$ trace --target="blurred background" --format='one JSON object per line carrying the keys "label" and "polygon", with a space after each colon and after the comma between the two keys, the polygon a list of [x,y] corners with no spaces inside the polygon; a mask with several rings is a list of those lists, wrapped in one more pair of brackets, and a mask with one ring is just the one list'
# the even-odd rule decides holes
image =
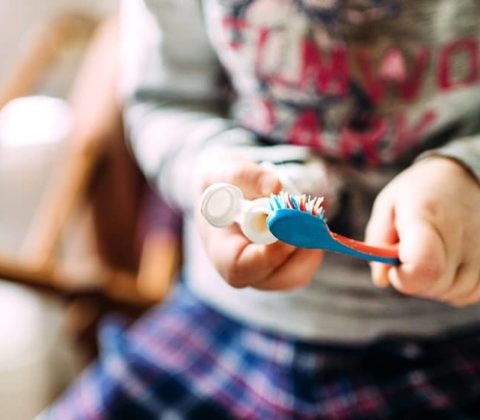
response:
{"label": "blurred background", "polygon": [[20,0],[12,1],[0,0],[2,23],[0,48],[0,419],[17,420],[33,418],[67,387],[98,353],[97,336],[99,326],[114,313],[132,320],[166,296],[180,263],[179,217],[150,191],[130,156],[121,121],[121,106],[117,92],[118,29],[117,0]]}

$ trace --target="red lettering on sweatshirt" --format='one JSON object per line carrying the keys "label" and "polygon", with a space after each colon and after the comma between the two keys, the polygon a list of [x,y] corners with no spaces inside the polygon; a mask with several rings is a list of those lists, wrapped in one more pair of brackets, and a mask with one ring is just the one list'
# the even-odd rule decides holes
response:
{"label": "red lettering on sweatshirt", "polygon": [[303,53],[302,68],[300,78],[300,86],[305,87],[311,80],[319,93],[335,95],[341,96],[347,94],[349,76],[347,54],[344,47],[334,47],[328,52],[320,51],[317,45],[311,40],[307,40],[303,45]]}
{"label": "red lettering on sweatshirt", "polygon": [[322,125],[315,111],[309,110],[300,114],[295,122],[290,129],[288,137],[290,143],[296,145],[308,147],[319,151],[323,150],[322,131]]}
{"label": "red lettering on sweatshirt", "polygon": [[367,163],[373,166],[377,165],[381,162],[381,158],[379,154],[380,150],[379,144],[384,140],[387,132],[387,124],[385,120],[379,118],[374,121],[369,129],[360,132],[346,127],[342,130],[339,141],[340,155],[341,159],[347,159],[353,156],[360,155],[364,158]]}
{"label": "red lettering on sweatshirt", "polygon": [[393,153],[395,158],[399,157],[405,151],[409,149],[416,144],[421,137],[425,134],[428,128],[433,124],[437,117],[437,113],[433,110],[428,110],[422,114],[418,120],[413,124],[409,128],[406,115],[402,113],[396,116],[394,123],[395,125],[395,136],[393,142],[394,146]]}
{"label": "red lettering on sweatshirt", "polygon": [[[400,114],[392,120],[379,118],[373,121],[369,129],[358,131],[346,126],[341,130],[335,150],[328,151],[339,158],[347,160],[356,156],[361,156],[368,165],[374,166],[401,156],[405,151],[411,149],[425,134],[435,121],[437,116],[434,110],[428,110],[421,115],[417,121],[409,123],[405,114]],[[289,132],[289,140],[292,144],[309,147],[321,152],[326,151],[322,135],[322,128],[320,119],[314,111],[310,110],[300,114]]]}
{"label": "red lettering on sweatshirt", "polygon": [[[477,82],[478,78],[479,48],[478,41],[473,38],[464,38],[466,39],[457,40],[444,46],[439,54],[438,67],[438,84],[441,90],[449,90],[460,87],[467,87]],[[466,62],[467,68],[464,76],[457,80],[456,81],[453,74],[452,76],[452,69],[455,63],[455,59],[461,54],[466,54]]]}
{"label": "red lettering on sweatshirt", "polygon": [[[341,96],[347,94],[349,75],[348,67],[347,52],[344,47],[334,47],[327,51],[321,51],[313,40],[307,39],[303,42],[300,51],[301,56],[299,57],[300,67],[299,74],[287,77],[285,74],[289,70],[280,68],[270,72],[266,72],[261,68],[267,54],[276,54],[280,56],[286,52],[278,49],[268,49],[273,42],[272,32],[267,28],[263,28],[259,30],[256,44],[257,50],[255,64],[257,73],[262,78],[272,84],[276,84],[304,90],[313,87],[317,93]],[[277,43],[277,46],[283,44]]]}
{"label": "red lettering on sweatshirt", "polygon": [[[414,101],[420,92],[429,61],[430,55],[429,51],[423,47],[419,47],[416,52],[411,65],[410,72],[407,71],[407,63],[403,53],[398,48],[391,48],[381,59],[379,65],[374,65],[371,54],[364,50],[360,50],[358,54],[358,63],[362,78],[362,85],[365,89],[369,97],[377,104],[383,100],[388,86],[394,84],[397,88],[399,97],[406,101]],[[378,68],[378,73],[373,69]]]}
{"label": "red lettering on sweatshirt", "polygon": [[224,28],[230,30],[231,34],[231,38],[229,42],[229,46],[233,49],[237,50],[243,45],[238,35],[247,28],[248,24],[246,20],[242,18],[236,18],[232,16],[225,16],[222,20],[222,24]]}
{"label": "red lettering on sweatshirt", "polygon": [[[298,71],[293,72],[288,67],[288,61],[281,58],[288,53],[288,46],[279,41],[277,37],[284,38],[284,33],[264,27],[259,29],[257,34],[255,68],[258,75],[271,85],[279,85],[302,90],[311,89],[317,93],[328,95],[341,96],[348,94],[349,81],[353,76],[349,65],[353,63],[359,71],[358,82],[372,102],[378,105],[385,100],[390,88],[395,89],[392,94],[397,96],[399,100],[406,102],[415,102],[421,92],[429,66],[435,65],[437,73],[437,87],[444,91],[462,87],[467,87],[479,81],[479,70],[480,50],[479,41],[474,38],[466,38],[449,42],[438,51],[434,61],[431,52],[426,46],[418,46],[410,58],[399,48],[392,46],[377,61],[367,49],[360,49],[350,62],[348,50],[341,45],[322,50],[311,38],[300,40]],[[278,64],[278,68],[265,70],[262,66],[269,54],[280,58],[275,60]],[[227,26],[237,29],[244,28],[245,22],[241,21],[225,21]],[[454,65],[463,54],[463,66]]]}

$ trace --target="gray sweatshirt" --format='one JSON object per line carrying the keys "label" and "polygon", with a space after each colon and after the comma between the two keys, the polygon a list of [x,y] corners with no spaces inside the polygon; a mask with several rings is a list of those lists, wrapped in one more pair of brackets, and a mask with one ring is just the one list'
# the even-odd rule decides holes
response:
{"label": "gray sweatshirt", "polygon": [[[312,283],[303,289],[285,292],[264,292],[252,289],[237,290],[227,285],[209,262],[192,220],[192,172],[200,157],[207,160],[219,148],[234,149],[248,155],[253,161],[271,161],[304,192],[326,194],[335,209],[330,216],[333,228],[346,235],[361,238],[375,197],[388,181],[421,154],[443,154],[458,160],[480,178],[480,72],[480,1],[461,0],[123,0],[122,15],[122,92],[125,102],[125,118],[132,149],[143,171],[165,198],[185,212],[185,272],[190,286],[202,299],[232,317],[265,329],[308,340],[358,342],[392,334],[431,335],[480,321],[480,305],[457,309],[432,301],[404,296],[391,289],[377,289],[372,285],[367,263],[336,254],[327,254]],[[303,171],[313,161],[318,172]],[[231,90],[222,81],[222,71],[227,75]]]}

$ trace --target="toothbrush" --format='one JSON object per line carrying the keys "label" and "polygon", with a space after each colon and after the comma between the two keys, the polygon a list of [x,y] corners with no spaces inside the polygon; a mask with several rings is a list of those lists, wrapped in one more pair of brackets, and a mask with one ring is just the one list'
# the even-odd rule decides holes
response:
{"label": "toothbrush", "polygon": [[272,195],[269,202],[270,211],[266,222],[271,233],[280,240],[297,247],[328,250],[349,255],[370,261],[374,261],[392,265],[400,265],[397,247],[377,247],[368,245],[363,242],[348,238],[333,232],[328,227],[322,206],[323,198],[319,197],[310,198],[305,195],[293,196],[286,192],[282,192],[278,195]]}
{"label": "toothbrush", "polygon": [[293,196],[286,192],[282,192],[278,195],[273,195],[269,198],[261,198],[251,201],[244,199],[242,192],[238,187],[225,183],[217,183],[209,186],[202,195],[200,203],[200,212],[213,227],[224,228],[237,222],[246,237],[254,243],[269,245],[279,240],[297,247],[315,249],[323,249],[338,252],[367,260],[393,265],[400,264],[397,247],[376,247],[368,245],[363,242],[348,238],[333,232],[328,227],[322,205],[323,197],[308,197],[304,195]]}

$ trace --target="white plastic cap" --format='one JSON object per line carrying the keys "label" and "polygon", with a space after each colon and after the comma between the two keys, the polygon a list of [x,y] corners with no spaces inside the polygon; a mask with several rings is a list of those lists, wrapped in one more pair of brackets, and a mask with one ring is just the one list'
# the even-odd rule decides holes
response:
{"label": "white plastic cap", "polygon": [[216,183],[209,186],[202,194],[200,206],[201,213],[212,226],[223,228],[228,226],[234,223],[238,214],[240,213],[242,204],[243,196],[242,191],[237,187],[233,185],[225,183]]}
{"label": "white plastic cap", "polygon": [[229,226],[235,222],[239,224],[243,233],[248,239],[254,243],[267,245],[276,242],[277,240],[270,231],[266,223],[266,219],[270,211],[268,198],[262,198],[251,201],[244,200],[242,191],[237,187],[233,185],[225,183],[216,183],[209,186],[203,193],[201,198],[200,209],[201,213],[211,225],[219,228],[223,228]]}

